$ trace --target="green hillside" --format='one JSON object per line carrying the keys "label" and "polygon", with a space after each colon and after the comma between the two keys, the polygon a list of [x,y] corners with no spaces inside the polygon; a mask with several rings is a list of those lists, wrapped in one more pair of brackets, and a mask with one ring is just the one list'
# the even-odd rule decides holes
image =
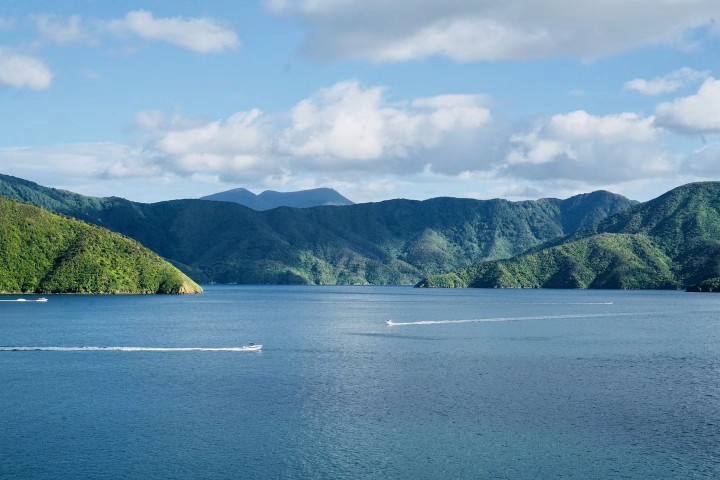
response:
{"label": "green hillside", "polygon": [[716,289],[712,280],[720,276],[720,182],[691,183],[677,188],[653,200],[612,216],[563,238],[532,249],[511,259],[495,262],[485,262],[449,273],[430,277],[420,282],[419,286],[523,287],[596,288],[683,288],[691,286],[698,291]]}
{"label": "green hillside", "polygon": [[566,235],[636,204],[626,198],[603,191],[577,196],[566,200],[550,199],[518,202],[445,198],[424,201],[396,200],[336,207],[318,207],[303,209],[281,208],[260,212],[232,203],[201,200],[179,200],[149,204],[135,203],[119,198],[93,198],[44,187],[17,178],[0,175],[0,194],[90,222],[134,238],[198,280],[222,283],[273,284],[413,284],[425,276],[464,267],[485,259],[508,258],[529,248]]}
{"label": "green hillside", "polygon": [[47,212],[37,207],[10,200],[0,196],[0,293],[198,293],[203,290],[185,275],[153,253],[136,242],[120,235],[79,221]]}

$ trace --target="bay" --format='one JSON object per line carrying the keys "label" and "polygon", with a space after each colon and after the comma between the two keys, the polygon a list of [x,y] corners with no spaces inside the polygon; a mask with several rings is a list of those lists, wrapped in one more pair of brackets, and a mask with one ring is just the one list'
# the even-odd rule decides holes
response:
{"label": "bay", "polygon": [[185,347],[234,348],[253,342],[264,344],[261,352],[203,351],[0,351],[0,477],[5,478],[500,478],[714,478],[720,476],[720,296],[659,291],[464,290],[420,290],[404,287],[318,287],[210,286],[199,296],[50,296],[48,303],[0,302],[0,347]]}

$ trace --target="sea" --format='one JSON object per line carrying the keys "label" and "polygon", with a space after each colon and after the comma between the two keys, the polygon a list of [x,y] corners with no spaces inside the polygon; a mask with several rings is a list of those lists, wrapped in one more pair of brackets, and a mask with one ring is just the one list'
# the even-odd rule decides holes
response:
{"label": "sea", "polygon": [[[0,478],[49,479],[85,478],[102,479],[653,479],[720,478],[720,295],[662,291],[505,290],[429,290],[406,287],[208,286],[203,296],[51,295],[46,303],[6,301],[37,296],[0,295]],[[216,349],[236,349],[252,342],[264,345],[260,352]]]}

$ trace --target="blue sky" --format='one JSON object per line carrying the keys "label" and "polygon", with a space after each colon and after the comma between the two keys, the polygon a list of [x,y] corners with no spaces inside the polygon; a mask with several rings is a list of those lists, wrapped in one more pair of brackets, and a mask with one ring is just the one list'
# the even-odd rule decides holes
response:
{"label": "blue sky", "polygon": [[717,179],[720,172],[720,57],[719,3],[714,0],[620,0],[563,2],[559,0],[471,1],[292,0],[179,2],[175,1],[4,1],[0,9],[0,172],[91,195],[117,195],[140,201],[191,198],[240,186],[256,191],[271,189],[285,191],[329,185],[356,201],[447,196],[519,199],[569,195],[604,188],[644,201],[685,182]]}

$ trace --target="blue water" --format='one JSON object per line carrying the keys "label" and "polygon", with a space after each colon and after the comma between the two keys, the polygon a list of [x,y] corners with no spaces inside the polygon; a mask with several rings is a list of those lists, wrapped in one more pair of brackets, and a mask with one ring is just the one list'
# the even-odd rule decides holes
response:
{"label": "blue water", "polygon": [[[0,351],[0,478],[387,478],[420,479],[451,478],[720,478],[720,295],[672,292],[465,290],[418,290],[402,287],[215,287],[198,296],[51,296],[48,303],[0,302],[0,346],[236,347],[252,342],[264,344],[263,352]],[[504,321],[385,326],[387,318],[398,323],[499,318]]]}

